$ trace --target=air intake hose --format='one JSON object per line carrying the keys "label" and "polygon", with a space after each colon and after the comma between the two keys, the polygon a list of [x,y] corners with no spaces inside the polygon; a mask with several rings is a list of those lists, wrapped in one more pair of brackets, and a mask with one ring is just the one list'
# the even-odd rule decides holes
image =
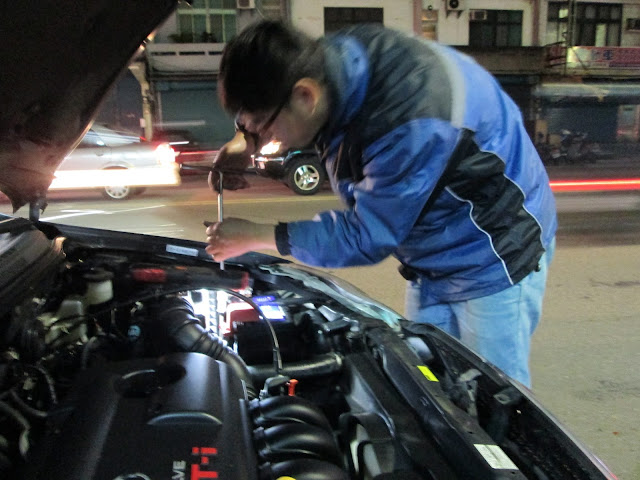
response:
{"label": "air intake hose", "polygon": [[258,393],[253,384],[251,375],[244,361],[231,349],[225,345],[223,340],[212,332],[205,329],[194,315],[192,308],[184,299],[177,297],[173,297],[163,300],[157,307],[159,312],[156,318],[160,325],[181,351],[202,353],[227,364],[246,385],[247,393],[250,399],[257,398]]}

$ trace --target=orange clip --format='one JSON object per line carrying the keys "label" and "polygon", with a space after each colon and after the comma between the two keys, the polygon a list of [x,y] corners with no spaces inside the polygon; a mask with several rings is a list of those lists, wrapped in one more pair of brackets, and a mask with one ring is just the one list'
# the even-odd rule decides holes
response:
{"label": "orange clip", "polygon": [[288,390],[288,396],[295,396],[295,389],[298,382],[299,381],[295,379],[291,379],[291,380],[287,382]]}

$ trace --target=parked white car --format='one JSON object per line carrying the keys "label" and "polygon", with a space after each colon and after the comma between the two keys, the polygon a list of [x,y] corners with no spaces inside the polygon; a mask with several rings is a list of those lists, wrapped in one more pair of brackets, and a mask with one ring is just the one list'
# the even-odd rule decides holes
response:
{"label": "parked white car", "polygon": [[111,129],[95,123],[87,132],[75,149],[66,157],[57,170],[50,189],[73,189],[100,188],[106,198],[121,200],[143,192],[149,186],[180,184],[179,167],[175,160],[176,156],[175,151],[167,142],[144,142],[133,133]]}

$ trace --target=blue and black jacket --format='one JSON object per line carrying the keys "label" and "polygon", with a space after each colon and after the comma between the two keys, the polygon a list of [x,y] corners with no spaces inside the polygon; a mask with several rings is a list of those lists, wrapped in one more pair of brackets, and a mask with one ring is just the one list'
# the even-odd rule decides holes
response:
{"label": "blue and black jacket", "polygon": [[555,203],[544,167],[524,127],[521,112],[495,79],[471,58],[445,46],[376,26],[359,26],[324,38],[332,117],[316,139],[334,190],[342,199],[347,209],[320,213],[312,220],[281,224],[275,229],[279,253],[288,254],[307,264],[324,267],[338,267],[376,264],[391,254],[421,278],[426,305],[487,296],[515,284],[537,268],[538,261],[554,237],[557,226]]}

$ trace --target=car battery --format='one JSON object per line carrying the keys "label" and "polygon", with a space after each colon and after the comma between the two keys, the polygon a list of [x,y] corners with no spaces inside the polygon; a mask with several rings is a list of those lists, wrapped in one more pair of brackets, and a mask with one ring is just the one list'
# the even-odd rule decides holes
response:
{"label": "car battery", "polygon": [[[230,327],[230,333],[227,339],[233,344],[235,349],[248,365],[268,364],[272,362],[274,341],[272,333],[276,336],[283,361],[298,361],[309,357],[309,347],[307,343],[313,334],[310,321],[294,322],[290,321],[285,310],[274,302],[275,298],[268,296],[263,297],[253,297],[253,303],[260,309],[260,313],[252,306],[246,303],[229,304],[227,308],[227,320]],[[271,329],[266,322],[271,323]]]}

